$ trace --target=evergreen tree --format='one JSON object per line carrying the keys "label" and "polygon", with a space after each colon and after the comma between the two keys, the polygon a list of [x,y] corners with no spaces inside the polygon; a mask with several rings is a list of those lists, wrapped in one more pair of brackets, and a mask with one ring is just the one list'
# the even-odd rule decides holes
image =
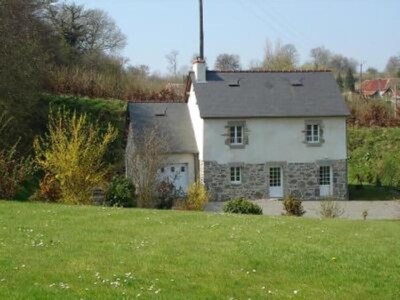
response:
{"label": "evergreen tree", "polygon": [[349,68],[347,71],[345,79],[345,86],[346,90],[353,92],[355,91],[355,79],[353,73],[353,71]]}
{"label": "evergreen tree", "polygon": [[344,84],[343,79],[340,72],[339,72],[336,78],[336,80],[337,84],[341,91],[343,91],[344,87]]}

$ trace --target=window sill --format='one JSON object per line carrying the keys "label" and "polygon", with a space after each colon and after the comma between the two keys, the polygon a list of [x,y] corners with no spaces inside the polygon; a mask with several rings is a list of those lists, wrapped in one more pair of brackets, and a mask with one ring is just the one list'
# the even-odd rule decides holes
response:
{"label": "window sill", "polygon": [[240,182],[230,182],[231,185],[236,186],[243,184]]}
{"label": "window sill", "polygon": [[305,142],[304,143],[309,147],[320,147],[324,144],[321,142],[315,143]]}
{"label": "window sill", "polygon": [[245,147],[245,145],[243,144],[229,144],[229,147],[232,149],[244,149]]}

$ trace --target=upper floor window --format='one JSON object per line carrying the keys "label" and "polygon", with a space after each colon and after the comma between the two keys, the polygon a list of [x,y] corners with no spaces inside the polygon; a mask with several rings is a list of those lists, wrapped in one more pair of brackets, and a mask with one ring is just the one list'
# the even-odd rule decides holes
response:
{"label": "upper floor window", "polygon": [[324,125],[323,120],[305,120],[305,129],[303,130],[304,134],[304,143],[309,146],[322,146],[325,141],[324,136]]}
{"label": "upper floor window", "polygon": [[225,138],[224,141],[225,145],[229,146],[230,149],[244,149],[249,143],[249,130],[247,126],[246,125],[246,121],[244,120],[229,120],[226,125],[225,127],[226,131],[221,135]]}
{"label": "upper floor window", "polygon": [[233,145],[242,145],[243,143],[243,126],[236,125],[234,126],[230,126],[230,144]]}
{"label": "upper floor window", "polygon": [[320,125],[318,124],[307,124],[306,127],[306,141],[307,143],[316,144],[321,142],[320,139]]}

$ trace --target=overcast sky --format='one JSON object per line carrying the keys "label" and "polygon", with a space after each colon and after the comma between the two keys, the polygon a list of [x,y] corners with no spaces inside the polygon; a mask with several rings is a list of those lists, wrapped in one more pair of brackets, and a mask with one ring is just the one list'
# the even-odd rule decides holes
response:
{"label": "overcast sky", "polygon": [[[364,64],[365,68],[370,66],[383,70],[389,57],[400,53],[400,0],[222,0],[204,0],[205,44],[205,54],[209,66],[213,67],[216,56],[221,53],[239,54],[243,67],[247,68],[251,60],[261,60],[267,39],[274,41],[279,39],[284,43],[292,43],[298,49],[302,63],[309,60],[309,50],[319,46],[324,46],[334,52],[353,57]],[[122,54],[128,58],[130,64],[148,64],[151,70],[166,73],[166,54],[173,50],[179,50],[178,63],[179,67],[190,65],[191,58],[198,52],[198,0],[75,0],[89,8],[98,8],[108,12],[128,38],[128,44]]]}

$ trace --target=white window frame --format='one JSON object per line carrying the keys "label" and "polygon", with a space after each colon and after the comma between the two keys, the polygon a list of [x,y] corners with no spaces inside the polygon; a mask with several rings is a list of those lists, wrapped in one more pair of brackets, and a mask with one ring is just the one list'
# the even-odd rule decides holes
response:
{"label": "white window frame", "polygon": [[242,180],[242,171],[241,167],[231,167],[230,170],[230,180],[231,184],[241,184]]}
{"label": "white window frame", "polygon": [[[229,129],[229,133],[230,145],[243,145],[244,143],[244,126],[242,125],[231,125]],[[238,128],[240,128],[240,135],[237,133],[239,132]],[[233,132],[233,137],[232,135]],[[240,143],[239,141],[240,139]]]}
{"label": "white window frame", "polygon": [[[321,129],[320,124],[316,123],[309,123],[307,124],[306,125],[306,142],[309,144],[320,144],[321,142],[321,135],[320,131]],[[310,126],[310,130],[309,128]]]}
{"label": "white window frame", "polygon": [[329,165],[321,165],[319,169],[319,185],[332,185],[332,167]]}
{"label": "white window frame", "polygon": [[[282,168],[277,166],[278,167],[270,167],[269,170],[269,186],[272,187],[281,187],[282,185]],[[275,175],[278,175],[279,172],[279,177]],[[279,182],[279,186],[278,184]],[[280,171],[277,171],[278,170]]]}

